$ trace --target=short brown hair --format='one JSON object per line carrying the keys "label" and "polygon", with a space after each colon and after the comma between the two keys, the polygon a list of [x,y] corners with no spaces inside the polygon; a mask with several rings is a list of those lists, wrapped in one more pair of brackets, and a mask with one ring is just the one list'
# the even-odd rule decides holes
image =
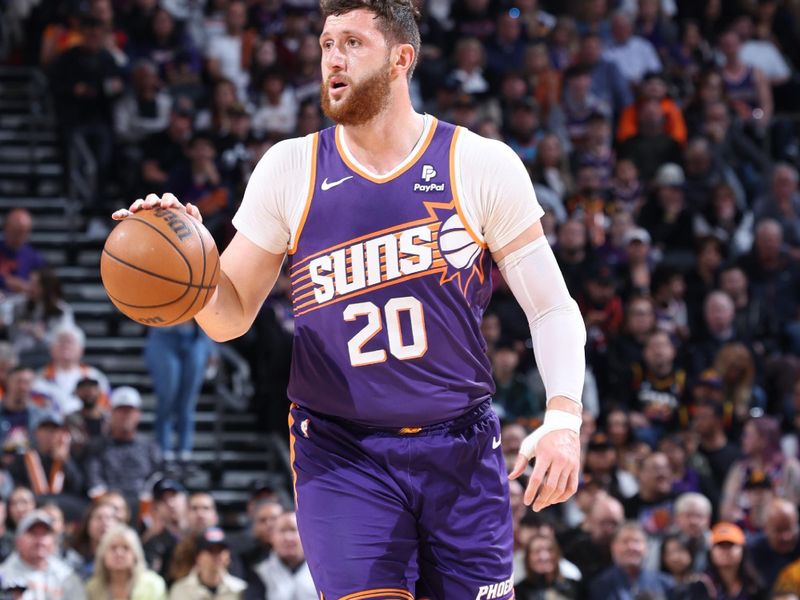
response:
{"label": "short brown hair", "polygon": [[374,13],[379,29],[390,44],[409,44],[414,48],[415,54],[414,60],[408,72],[409,80],[416,66],[420,50],[420,35],[417,20],[420,15],[412,0],[320,0],[320,6],[323,20],[332,15],[342,15],[358,9],[365,9]]}

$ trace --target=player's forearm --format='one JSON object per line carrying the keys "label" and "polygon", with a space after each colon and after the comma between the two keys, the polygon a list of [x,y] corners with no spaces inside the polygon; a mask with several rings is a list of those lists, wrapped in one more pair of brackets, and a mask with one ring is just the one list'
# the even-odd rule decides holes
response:
{"label": "player's forearm", "polygon": [[255,314],[248,314],[240,296],[232,282],[225,272],[221,271],[217,287],[208,303],[195,317],[197,322],[210,338],[218,342],[224,342],[241,336],[248,330],[254,320]]}

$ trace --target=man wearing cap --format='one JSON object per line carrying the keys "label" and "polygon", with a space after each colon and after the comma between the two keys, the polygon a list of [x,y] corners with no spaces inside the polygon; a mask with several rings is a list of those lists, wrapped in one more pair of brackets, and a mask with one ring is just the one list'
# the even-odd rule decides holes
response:
{"label": "man wearing cap", "polygon": [[637,494],[638,486],[634,477],[627,471],[619,468],[617,451],[612,444],[606,433],[602,431],[597,431],[591,437],[587,446],[586,457],[584,468],[584,472],[592,477],[593,481],[599,484],[601,488],[616,498],[625,499]]}
{"label": "man wearing cap", "polygon": [[188,510],[186,488],[178,481],[167,477],[156,482],[152,490],[153,503],[150,527],[142,536],[144,553],[147,561],[152,569],[162,575],[169,583],[168,570],[173,552],[178,543],[187,532],[188,524]]}
{"label": "man wearing cap", "polygon": [[84,452],[89,444],[107,434],[109,414],[100,405],[102,395],[99,380],[86,376],[79,380],[76,386],[75,395],[82,401],[82,408],[67,415],[65,423],[72,437],[72,454],[81,462],[84,457]]}
{"label": "man wearing cap", "polygon": [[[208,529],[198,536],[197,553],[194,567],[188,576],[176,582],[171,589],[170,600],[240,600],[247,586],[244,581],[231,575],[227,570],[230,563],[230,551],[224,532],[220,529],[215,527]],[[317,600],[316,591],[312,599]]]}
{"label": "man wearing cap", "polygon": [[[314,584],[305,557],[298,532],[295,512],[289,511],[279,516],[272,532],[271,541],[274,550],[270,557],[255,567],[255,571],[266,588],[266,595],[260,597],[275,598],[291,598],[295,600],[316,600],[317,597]],[[255,600],[256,596],[248,596]]]}
{"label": "man wearing cap", "polygon": [[152,440],[136,435],[141,415],[141,397],[138,391],[131,387],[123,386],[115,389],[110,398],[111,412],[108,429],[108,435],[102,436],[89,446],[85,463],[90,497],[95,498],[110,490],[117,490],[121,492],[132,507],[138,504],[139,495],[145,487],[145,482],[161,465],[161,456],[158,447]]}
{"label": "man wearing cap", "polygon": [[12,581],[27,588],[26,597],[49,600],[83,600],[85,596],[83,586],[71,567],[55,556],[55,538],[52,519],[45,511],[34,510],[23,517],[17,527],[15,545],[17,550],[0,565],[0,581]]}
{"label": "man wearing cap", "polygon": [[80,469],[70,456],[71,441],[69,433],[64,424],[63,418],[57,412],[49,411],[40,415],[35,425],[34,436],[35,447],[28,449],[23,455],[19,455],[10,468],[10,472],[16,484],[25,486],[31,489],[40,501],[43,497],[52,497],[64,511],[76,517],[81,513],[86,503],[85,497],[84,478]]}

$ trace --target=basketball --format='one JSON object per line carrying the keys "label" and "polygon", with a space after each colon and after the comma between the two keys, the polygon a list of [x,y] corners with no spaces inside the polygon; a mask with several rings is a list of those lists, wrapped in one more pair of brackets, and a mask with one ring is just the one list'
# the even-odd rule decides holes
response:
{"label": "basketball", "polygon": [[159,327],[173,325],[189,320],[207,303],[217,283],[220,266],[218,251],[211,235],[201,223],[181,210],[156,208],[151,210],[142,210],[120,222],[109,235],[102,252],[100,268],[102,281],[109,298],[119,310],[132,319],[146,325]]}

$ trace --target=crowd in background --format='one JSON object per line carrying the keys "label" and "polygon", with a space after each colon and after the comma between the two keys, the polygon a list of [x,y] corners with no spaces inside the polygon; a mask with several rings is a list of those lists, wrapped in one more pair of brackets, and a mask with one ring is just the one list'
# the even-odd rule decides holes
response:
{"label": "crowd in background", "polygon": [[[420,3],[423,47],[411,88],[414,107],[511,145],[527,167],[545,214],[543,225],[570,288],[588,328],[582,479],[575,499],[537,514],[522,505],[522,482],[510,482],[515,531],[515,590],[519,600],[587,598],[796,599],[800,596],[800,222],[798,85],[800,4],[795,0],[428,0]],[[167,463],[191,462],[194,402],[213,346],[194,325],[150,335],[150,358],[174,353],[170,365],[151,359],[160,417],[155,441],[136,435],[141,401],[135,388],[110,389],[106,376],[81,362],[84,339],[59,291],[58,277],[27,242],[31,216],[20,209],[7,215],[0,253],[5,301],[0,316],[7,344],[0,346],[2,460],[0,554],[3,585],[33,584],[86,592],[89,598],[164,598],[169,584],[174,598],[314,598],[292,516],[269,489],[257,489],[249,510],[253,530],[234,540],[219,530],[212,496],[202,491],[188,496],[179,480],[157,482],[152,499],[141,495]],[[274,142],[329,126],[319,109],[320,24],[316,2],[267,0],[8,0],[19,37],[14,59],[37,65],[47,74],[65,145],[82,136],[99,166],[97,202],[169,191],[198,206],[221,248],[231,239],[231,219],[254,165]],[[504,423],[502,445],[510,468],[524,436],[541,421],[545,405],[544,388],[535,367],[527,321],[497,272],[493,298],[482,325],[497,387],[494,404]],[[252,364],[258,409],[265,429],[283,429],[293,320],[286,278],[280,278],[248,335],[234,343]],[[79,528],[64,536],[66,524],[82,516]]]}

